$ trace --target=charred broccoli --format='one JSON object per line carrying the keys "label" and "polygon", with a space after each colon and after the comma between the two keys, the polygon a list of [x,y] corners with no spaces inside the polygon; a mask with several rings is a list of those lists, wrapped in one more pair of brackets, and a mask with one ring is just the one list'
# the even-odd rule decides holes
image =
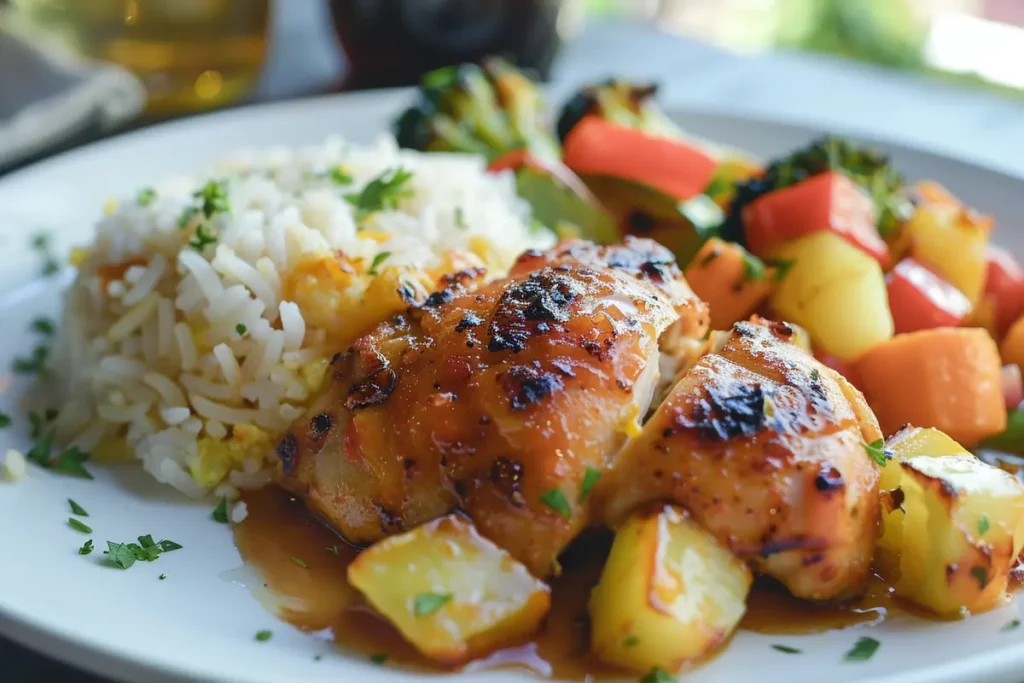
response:
{"label": "charred broccoli", "polygon": [[878,231],[884,236],[895,231],[902,222],[908,219],[912,209],[904,178],[893,169],[887,157],[874,150],[837,137],[826,136],[816,140],[787,157],[776,160],[769,165],[762,176],[749,179],[736,185],[735,197],[730,204],[727,217],[720,231],[724,238],[741,243],[745,242],[742,221],[743,208],[760,197],[773,191],[792,186],[812,176],[831,171],[843,173],[865,190],[878,208]]}
{"label": "charred broccoli", "polygon": [[578,91],[563,107],[556,126],[559,139],[563,141],[575,125],[585,116],[594,115],[624,126],[671,138],[682,138],[682,132],[664,113],[655,102],[658,86],[652,83],[636,84],[612,78],[602,83],[585,87]]}
{"label": "charred broccoli", "polygon": [[511,149],[526,148],[541,159],[559,159],[561,147],[544,125],[545,110],[541,95],[535,83],[506,61],[496,58],[484,60],[483,65],[465,64],[438,69],[425,75],[420,88],[420,101],[400,115],[393,127],[400,146],[427,151],[450,151],[482,154],[491,161]]}

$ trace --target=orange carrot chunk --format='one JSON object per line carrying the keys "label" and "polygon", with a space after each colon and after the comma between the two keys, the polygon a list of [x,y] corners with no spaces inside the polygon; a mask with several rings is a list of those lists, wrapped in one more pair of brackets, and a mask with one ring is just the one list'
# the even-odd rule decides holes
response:
{"label": "orange carrot chunk", "polygon": [[589,114],[580,120],[565,137],[563,152],[565,164],[578,174],[615,177],[645,185],[680,200],[687,199],[700,194],[709,183],[716,170],[716,162],[708,153],[685,141],[653,136],[642,131],[617,124]]}
{"label": "orange carrot chunk", "polygon": [[935,328],[898,335],[872,349],[856,365],[860,386],[886,434],[892,434],[905,423],[939,429],[961,444],[970,446],[985,438],[1002,432],[1006,428],[1007,412],[1004,400],[1000,358],[995,342],[985,330],[977,328]]}
{"label": "orange carrot chunk", "polygon": [[697,296],[709,304],[711,328],[720,330],[729,329],[736,322],[747,319],[750,315],[772,292],[772,284],[763,273],[758,277],[751,277],[750,268],[745,265],[749,255],[741,246],[711,237],[692,259],[685,272],[685,276],[691,288]]}

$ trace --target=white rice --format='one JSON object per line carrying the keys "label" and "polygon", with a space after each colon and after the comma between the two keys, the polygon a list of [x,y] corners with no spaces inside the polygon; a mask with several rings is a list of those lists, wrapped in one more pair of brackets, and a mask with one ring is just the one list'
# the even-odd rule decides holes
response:
{"label": "white rice", "polygon": [[[97,459],[124,442],[155,478],[193,496],[263,485],[273,477],[273,445],[294,418],[302,414],[330,357],[347,346],[345,316],[328,315],[334,310],[359,311],[359,325],[394,312],[377,299],[398,289],[390,279],[383,289],[371,289],[370,265],[378,256],[380,269],[410,282],[432,281],[457,258],[484,263],[493,277],[499,275],[523,249],[552,245],[553,236],[531,226],[528,206],[516,196],[512,175],[487,175],[484,160],[466,155],[418,153],[400,149],[386,136],[370,147],[354,147],[335,137],[319,146],[238,153],[196,176],[172,178],[154,187],[156,200],[144,207],[129,196],[98,223],[93,244],[79,254],[77,279],[68,293],[53,364],[67,398],[56,424],[58,438],[95,451]],[[374,180],[399,168],[413,173],[397,209],[376,212],[360,221],[345,194],[357,193]],[[202,206],[194,194],[211,180],[224,183],[230,211],[178,224],[187,208]],[[296,287],[318,262],[328,264],[345,279],[332,290],[318,280],[300,296]],[[217,240],[200,251],[188,245],[200,222]],[[340,184],[329,175],[338,166],[353,179],[350,185]]]}

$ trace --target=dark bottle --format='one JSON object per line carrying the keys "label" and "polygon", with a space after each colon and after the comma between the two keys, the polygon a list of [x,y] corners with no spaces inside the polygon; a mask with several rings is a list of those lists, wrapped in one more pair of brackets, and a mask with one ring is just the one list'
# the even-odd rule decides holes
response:
{"label": "dark bottle", "polygon": [[477,62],[489,55],[501,55],[546,79],[560,44],[558,26],[560,13],[571,9],[572,0],[331,0],[333,22],[348,61],[347,73],[343,83],[344,89],[362,89],[416,84],[424,72],[456,63]]}

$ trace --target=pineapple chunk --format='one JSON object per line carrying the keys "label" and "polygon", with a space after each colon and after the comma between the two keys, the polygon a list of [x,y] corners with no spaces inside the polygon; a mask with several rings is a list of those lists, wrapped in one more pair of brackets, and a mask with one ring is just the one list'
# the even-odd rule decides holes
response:
{"label": "pineapple chunk", "polygon": [[902,543],[904,511],[901,506],[903,491],[900,487],[904,471],[899,463],[917,457],[934,457],[952,455],[971,455],[964,447],[941,431],[933,428],[921,428],[908,425],[889,437],[884,449],[892,455],[892,460],[881,470],[879,489],[882,505],[882,534],[876,550],[875,565],[882,575],[895,582],[899,575],[899,556]]}
{"label": "pineapple chunk", "polygon": [[728,638],[743,616],[752,579],[748,567],[678,508],[666,506],[661,509],[634,515],[618,530],[600,581],[591,594],[592,646],[596,654],[604,661],[638,671],[647,671],[657,667],[676,672],[686,661],[703,656]]}
{"label": "pineapple chunk", "polygon": [[1024,486],[1011,474],[986,464],[971,455],[947,455],[935,457],[919,456],[901,462],[904,517],[896,594],[943,615],[956,614],[962,610],[982,611],[996,606],[1006,589],[1009,575],[1024,542]]}
{"label": "pineapple chunk", "polygon": [[458,663],[522,639],[536,630],[550,607],[550,589],[507,553],[479,534],[471,522],[457,515],[449,515],[402,534],[383,539],[359,555],[348,568],[348,581],[363,593],[374,608],[396,626],[405,638],[427,657],[446,664]]}

